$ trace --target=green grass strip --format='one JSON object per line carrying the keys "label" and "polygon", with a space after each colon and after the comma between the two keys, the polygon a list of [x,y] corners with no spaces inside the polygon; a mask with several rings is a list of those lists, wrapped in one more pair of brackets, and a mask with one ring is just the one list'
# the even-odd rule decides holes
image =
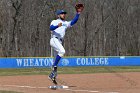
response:
{"label": "green grass strip", "polygon": [[[91,66],[93,67],[89,66],[91,67],[59,67],[58,69],[58,73],[61,74],[86,74],[86,73],[88,74],[93,73],[91,74],[96,73],[107,73],[122,72],[140,72],[140,66],[131,66],[119,67],[121,66],[117,67],[116,66],[112,67],[95,67]],[[23,75],[48,75],[50,73],[51,69],[49,68],[21,68],[19,69],[0,69],[0,76],[8,76]]]}

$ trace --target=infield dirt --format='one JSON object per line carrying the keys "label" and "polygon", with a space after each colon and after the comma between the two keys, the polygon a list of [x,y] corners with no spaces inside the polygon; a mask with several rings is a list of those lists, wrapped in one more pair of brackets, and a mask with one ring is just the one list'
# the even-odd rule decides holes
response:
{"label": "infield dirt", "polygon": [[48,76],[46,75],[36,75],[18,76],[1,76],[0,79],[0,90],[5,90],[21,92],[26,93],[140,93],[140,72],[128,72],[126,73],[106,73],[88,74],[59,74],[58,79],[59,84],[69,86],[69,88],[67,89],[62,89],[52,90],[48,88],[48,86],[53,85],[48,79]]}

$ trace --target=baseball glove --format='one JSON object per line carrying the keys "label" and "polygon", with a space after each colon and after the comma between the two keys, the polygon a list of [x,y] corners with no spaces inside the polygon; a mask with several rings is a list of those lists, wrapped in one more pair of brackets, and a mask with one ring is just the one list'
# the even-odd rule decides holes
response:
{"label": "baseball glove", "polygon": [[77,12],[82,12],[84,8],[84,5],[80,3],[78,4],[77,5],[76,3],[75,8]]}

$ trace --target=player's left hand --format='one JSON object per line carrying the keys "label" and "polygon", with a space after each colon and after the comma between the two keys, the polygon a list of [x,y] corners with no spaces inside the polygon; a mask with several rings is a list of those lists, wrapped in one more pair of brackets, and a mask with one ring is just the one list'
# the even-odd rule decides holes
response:
{"label": "player's left hand", "polygon": [[84,5],[79,3],[80,4],[76,4],[75,7],[76,11],[79,13],[81,13],[83,11],[84,7]]}
{"label": "player's left hand", "polygon": [[59,23],[58,26],[61,27],[62,25],[62,23]]}

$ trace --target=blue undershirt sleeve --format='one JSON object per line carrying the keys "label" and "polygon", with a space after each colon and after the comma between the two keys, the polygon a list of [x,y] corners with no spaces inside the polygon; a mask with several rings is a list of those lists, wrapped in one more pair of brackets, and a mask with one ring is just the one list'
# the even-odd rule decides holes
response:
{"label": "blue undershirt sleeve", "polygon": [[58,25],[56,26],[51,25],[50,28],[51,31],[56,29],[57,27],[58,29]]}
{"label": "blue undershirt sleeve", "polygon": [[70,25],[72,26],[73,25],[78,21],[80,14],[77,13],[75,17],[71,22]]}

